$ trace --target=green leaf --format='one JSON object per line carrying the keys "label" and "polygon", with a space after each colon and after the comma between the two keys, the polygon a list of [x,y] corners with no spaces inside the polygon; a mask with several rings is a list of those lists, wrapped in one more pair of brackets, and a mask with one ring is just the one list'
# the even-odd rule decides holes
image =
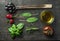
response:
{"label": "green leaf", "polygon": [[16,25],[14,24],[12,24],[12,28],[16,28]]}
{"label": "green leaf", "polygon": [[31,17],[26,20],[26,21],[30,23],[35,22],[39,19],[35,17]]}
{"label": "green leaf", "polygon": [[32,28],[32,30],[38,30],[40,28]]}
{"label": "green leaf", "polygon": [[16,31],[16,29],[13,29],[11,26],[8,30],[9,32]]}
{"label": "green leaf", "polygon": [[7,31],[12,32],[12,28],[11,27],[7,29],[9,30]]}
{"label": "green leaf", "polygon": [[24,26],[24,23],[20,23],[17,25],[17,29],[21,30]]}
{"label": "green leaf", "polygon": [[22,34],[22,30],[18,30],[15,32],[16,36],[18,36]]}
{"label": "green leaf", "polygon": [[19,32],[15,32],[15,33],[17,36],[21,34]]}
{"label": "green leaf", "polygon": [[24,17],[28,17],[32,16],[32,14],[28,12],[24,13],[22,13],[23,18]]}
{"label": "green leaf", "polygon": [[11,38],[15,39],[13,38],[15,38],[15,34],[10,34]]}
{"label": "green leaf", "polygon": [[40,29],[38,28],[33,26],[31,27],[26,28],[26,31],[36,30]]}
{"label": "green leaf", "polygon": [[16,25],[14,23],[12,26],[12,31],[14,31],[14,33],[17,29]]}
{"label": "green leaf", "polygon": [[10,33],[11,32],[13,32],[11,31],[16,32],[17,28],[10,28],[8,29]]}
{"label": "green leaf", "polygon": [[16,33],[12,31],[12,32],[9,33],[15,35],[15,34]]}
{"label": "green leaf", "polygon": [[26,31],[30,31],[32,29],[30,28],[26,28]]}
{"label": "green leaf", "polygon": [[16,32],[17,32],[21,31],[17,29]]}

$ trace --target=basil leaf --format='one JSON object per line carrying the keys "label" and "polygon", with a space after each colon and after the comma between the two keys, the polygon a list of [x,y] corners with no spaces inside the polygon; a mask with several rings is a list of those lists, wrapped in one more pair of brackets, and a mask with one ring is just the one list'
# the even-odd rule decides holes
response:
{"label": "basil leaf", "polygon": [[17,29],[21,30],[24,26],[24,23],[20,23],[17,25]]}

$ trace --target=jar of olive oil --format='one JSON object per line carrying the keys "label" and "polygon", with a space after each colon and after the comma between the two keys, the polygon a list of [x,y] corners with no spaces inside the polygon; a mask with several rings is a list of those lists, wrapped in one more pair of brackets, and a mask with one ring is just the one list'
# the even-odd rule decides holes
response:
{"label": "jar of olive oil", "polygon": [[41,12],[40,17],[41,21],[47,24],[52,24],[54,20],[54,17],[52,12],[47,10],[45,10]]}

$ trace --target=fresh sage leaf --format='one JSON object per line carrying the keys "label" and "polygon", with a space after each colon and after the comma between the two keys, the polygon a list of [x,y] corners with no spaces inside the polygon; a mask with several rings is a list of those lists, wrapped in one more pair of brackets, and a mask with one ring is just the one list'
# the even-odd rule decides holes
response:
{"label": "fresh sage leaf", "polygon": [[35,22],[39,19],[35,17],[31,17],[26,20],[26,21],[30,23]]}
{"label": "fresh sage leaf", "polygon": [[32,14],[28,12],[25,12],[24,14],[23,12],[21,16],[25,17],[29,17],[33,15]]}

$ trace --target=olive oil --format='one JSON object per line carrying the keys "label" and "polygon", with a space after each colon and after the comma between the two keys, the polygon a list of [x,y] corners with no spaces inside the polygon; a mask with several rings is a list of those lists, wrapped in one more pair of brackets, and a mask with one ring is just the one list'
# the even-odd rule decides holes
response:
{"label": "olive oil", "polygon": [[40,17],[42,21],[48,24],[50,24],[54,21],[54,17],[52,12],[50,11],[44,10],[43,12],[42,10]]}

